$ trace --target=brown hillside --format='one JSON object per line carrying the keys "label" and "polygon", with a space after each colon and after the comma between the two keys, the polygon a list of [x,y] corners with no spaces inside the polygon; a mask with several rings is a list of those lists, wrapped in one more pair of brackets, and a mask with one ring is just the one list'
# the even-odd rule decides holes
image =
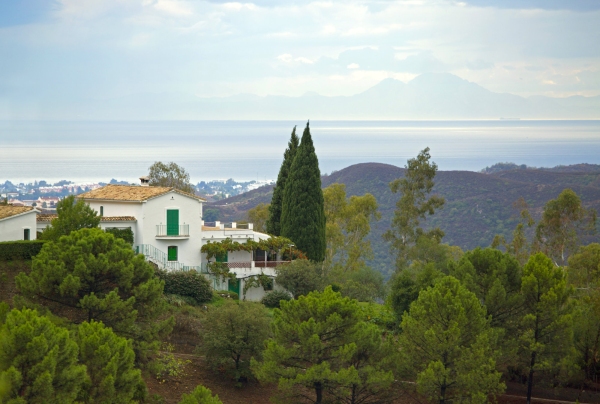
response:
{"label": "brown hillside", "polygon": [[[535,217],[539,217],[546,202],[557,197],[564,188],[572,188],[582,199],[584,205],[600,211],[600,172],[554,172],[543,170],[528,169],[504,171],[493,174],[486,174],[467,171],[438,171],[434,192],[446,198],[446,206],[428,221],[428,226],[438,226],[446,232],[445,242],[467,249],[489,245],[497,233],[509,238],[517,222],[513,203],[522,196],[531,206],[531,210]],[[371,264],[385,274],[389,274],[393,266],[388,247],[380,237],[389,227],[399,195],[392,194],[388,185],[392,180],[404,175],[404,169],[392,165],[377,163],[364,163],[354,165],[322,177],[322,183],[324,188],[336,182],[345,184],[348,195],[361,195],[368,192],[373,194],[379,203],[382,219],[373,226],[370,238],[376,257]],[[220,212],[220,220],[227,221],[246,219],[246,211],[260,203],[269,203],[272,193],[272,185],[216,203],[207,204],[207,208],[217,208]]]}

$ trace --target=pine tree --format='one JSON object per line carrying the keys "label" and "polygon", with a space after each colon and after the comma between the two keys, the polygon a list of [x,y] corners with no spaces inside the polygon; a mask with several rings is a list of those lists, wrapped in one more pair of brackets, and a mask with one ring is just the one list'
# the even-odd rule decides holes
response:
{"label": "pine tree", "polygon": [[520,330],[521,351],[519,357],[524,360],[529,372],[528,379],[527,403],[530,404],[534,380],[534,374],[539,371],[553,369],[569,365],[569,361],[574,357],[572,319],[573,305],[570,299],[574,289],[567,285],[565,272],[562,268],[555,266],[551,259],[540,252],[531,257],[523,269],[522,284],[521,290],[524,300],[525,315],[521,319]]}
{"label": "pine tree", "polygon": [[103,323],[93,321],[80,324],[74,337],[79,346],[79,356],[80,362],[86,365],[88,377],[85,388],[80,397],[84,402],[101,403],[121,403],[126,404],[132,402],[137,392],[146,390],[141,375],[141,371],[134,366],[135,357],[131,340],[118,336],[109,328],[105,327]]}
{"label": "pine tree", "polygon": [[199,384],[192,393],[183,395],[181,400],[178,404],[222,404],[221,400],[219,399],[218,395],[213,396],[211,390]]}
{"label": "pine tree", "polygon": [[84,228],[98,228],[100,221],[100,216],[98,216],[96,211],[89,207],[87,203],[80,199],[76,199],[72,194],[57,203],[56,208],[58,217],[52,220],[51,226],[47,226],[42,233],[41,238],[44,239],[57,241],[61,236],[70,234],[72,232]]}
{"label": "pine tree", "polygon": [[77,343],[70,338],[68,330],[55,325],[49,318],[40,315],[34,310],[26,309],[20,310],[16,309],[7,314],[4,324],[0,328],[0,378],[4,383],[0,398],[0,402],[19,403],[39,403],[58,404],[74,402],[86,378],[86,367],[77,363],[78,351]]}
{"label": "pine tree", "polygon": [[290,239],[295,243],[297,248],[305,252],[308,258],[317,262],[321,262],[325,259],[326,241],[326,222],[324,208],[324,199],[321,187],[320,171],[317,158],[312,140],[308,122],[300,144],[290,170],[286,183],[282,206],[281,227],[281,235]]}
{"label": "pine tree", "polygon": [[[118,335],[133,339],[136,354],[144,354],[148,348],[157,346],[159,337],[170,330],[173,319],[158,320],[166,308],[162,298],[164,283],[155,276],[154,269],[123,240],[97,228],[74,231],[55,242],[47,242],[40,252],[33,260],[31,273],[20,273],[15,280],[18,288],[28,299],[52,302],[52,309],[60,313],[66,308],[74,321],[91,320],[101,321],[107,326],[112,328]],[[143,356],[138,356],[137,360],[144,360]]]}
{"label": "pine tree", "polygon": [[416,374],[417,390],[432,401],[442,404],[449,402],[488,403],[488,397],[502,392],[506,386],[500,381],[501,375],[496,369],[496,360],[497,352],[494,348],[498,334],[490,327],[485,308],[481,304],[475,294],[469,291],[453,277],[448,276],[437,281],[434,286],[420,292],[417,300],[411,304],[409,312],[404,314],[401,326],[403,332],[399,339],[406,359],[409,371]]}
{"label": "pine tree", "polygon": [[294,126],[288,146],[284,153],[284,157],[273,192],[271,203],[269,207],[269,217],[267,223],[267,233],[277,236],[281,236],[281,221],[283,197],[284,195],[286,182],[289,176],[291,166],[297,151],[299,144],[299,140],[296,134],[296,128]]}

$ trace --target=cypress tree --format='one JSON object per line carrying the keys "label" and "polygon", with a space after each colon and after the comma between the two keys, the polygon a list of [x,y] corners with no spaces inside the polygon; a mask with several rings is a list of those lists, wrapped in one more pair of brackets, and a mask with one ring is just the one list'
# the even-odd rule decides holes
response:
{"label": "cypress tree", "polygon": [[267,233],[277,236],[281,236],[281,220],[283,197],[285,189],[285,185],[289,175],[290,169],[298,148],[299,143],[299,139],[296,133],[296,127],[294,126],[288,146],[284,153],[284,157],[273,192],[271,203],[269,207],[269,217],[266,225],[267,227]]}
{"label": "cypress tree", "polygon": [[308,258],[314,261],[320,262],[324,261],[326,247],[325,228],[326,224],[324,208],[324,199],[321,187],[320,171],[317,158],[312,140],[308,122],[291,167],[286,183],[282,206],[281,227],[281,235],[292,240],[298,248],[306,253]]}

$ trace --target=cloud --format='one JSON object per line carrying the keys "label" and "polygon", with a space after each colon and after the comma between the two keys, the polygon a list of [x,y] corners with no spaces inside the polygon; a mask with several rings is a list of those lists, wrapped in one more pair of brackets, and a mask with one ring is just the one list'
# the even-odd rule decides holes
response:
{"label": "cloud", "polygon": [[600,10],[600,3],[596,0],[465,0],[468,5],[490,7],[520,9],[536,9],[559,10],[569,10],[582,12],[596,10]]}
{"label": "cloud", "polygon": [[450,72],[495,91],[523,94],[545,94],[548,90],[562,95],[599,93],[600,50],[593,44],[600,43],[600,2],[540,0],[489,0],[353,1],[347,2],[300,0],[205,1],[189,0],[0,0],[0,48],[3,52],[0,68],[0,88],[37,97],[72,97],[105,98],[145,92],[184,92],[207,96],[223,96],[238,92],[301,94],[307,91],[317,91],[325,95],[345,94],[361,91],[385,77],[410,78],[425,72]]}

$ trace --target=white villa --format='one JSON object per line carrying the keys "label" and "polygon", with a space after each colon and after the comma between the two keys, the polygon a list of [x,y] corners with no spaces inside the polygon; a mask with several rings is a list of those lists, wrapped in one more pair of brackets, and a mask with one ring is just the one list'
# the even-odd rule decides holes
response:
{"label": "white villa", "polygon": [[[221,241],[227,238],[243,243],[247,240],[257,241],[269,238],[267,234],[254,231],[252,224],[226,224],[218,222],[206,223],[202,218],[203,198],[168,187],[159,187],[149,186],[145,177],[141,177],[142,186],[118,185],[109,185],[78,195],[84,201],[101,216],[100,228],[104,229],[111,228],[131,228],[134,235],[134,249],[145,256],[147,260],[166,270],[187,270],[194,269],[211,277],[215,290],[229,290],[238,293],[241,299],[256,301],[261,299],[265,293],[262,287],[252,287],[243,295],[244,281],[249,277],[262,274],[275,278],[275,268],[280,262],[266,261],[266,253],[259,251],[254,253],[243,251],[229,252],[227,257],[220,257],[219,261],[225,262],[231,272],[236,274],[236,278],[224,281],[209,274],[207,263],[206,254],[201,253],[201,247],[210,241]],[[54,215],[38,215],[37,231],[42,230],[49,225]],[[284,290],[279,286],[274,284],[275,289]]]}
{"label": "white villa", "polygon": [[22,206],[0,205],[0,241],[32,240],[36,240],[36,214],[40,213],[31,206]]}

